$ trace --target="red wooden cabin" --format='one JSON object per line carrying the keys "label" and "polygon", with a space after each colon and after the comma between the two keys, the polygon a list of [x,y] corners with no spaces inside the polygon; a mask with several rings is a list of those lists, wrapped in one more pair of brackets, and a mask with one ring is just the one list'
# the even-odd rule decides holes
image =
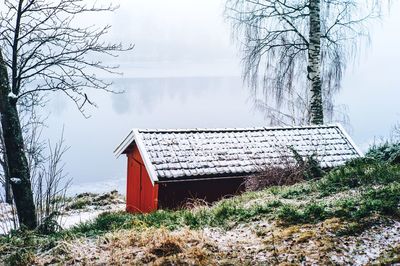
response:
{"label": "red wooden cabin", "polygon": [[268,128],[234,129],[204,129],[182,130],[132,130],[115,151],[116,155],[126,154],[128,159],[127,176],[126,207],[127,211],[143,213],[151,212],[160,208],[176,208],[181,206],[190,199],[201,199],[211,202],[221,198],[242,192],[244,188],[243,182],[245,177],[255,173],[261,167],[278,165],[288,147],[294,148],[301,155],[317,154],[322,167],[331,167],[342,164],[348,160],[363,155],[340,125]]}

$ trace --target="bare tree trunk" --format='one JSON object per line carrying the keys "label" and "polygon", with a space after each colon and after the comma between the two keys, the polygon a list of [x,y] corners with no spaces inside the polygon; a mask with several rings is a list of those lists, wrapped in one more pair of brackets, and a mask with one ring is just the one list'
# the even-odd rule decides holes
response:
{"label": "bare tree trunk", "polygon": [[9,171],[10,181],[17,210],[18,217],[20,225],[30,229],[36,228],[37,224],[31,184],[29,168],[24,150],[24,145],[20,122],[16,104],[17,100],[11,92],[8,78],[7,69],[4,62],[1,49],[0,50],[0,101],[1,123]]}
{"label": "bare tree trunk", "polygon": [[321,33],[320,4],[320,0],[309,0],[310,24],[309,38],[308,61],[308,65],[307,70],[311,88],[310,121],[313,124],[323,124],[323,113],[322,94],[321,69]]}

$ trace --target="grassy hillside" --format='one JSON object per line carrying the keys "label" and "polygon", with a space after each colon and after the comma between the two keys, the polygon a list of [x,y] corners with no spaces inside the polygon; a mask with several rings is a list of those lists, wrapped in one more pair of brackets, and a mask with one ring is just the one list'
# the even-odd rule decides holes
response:
{"label": "grassy hillside", "polygon": [[160,210],[151,214],[133,215],[122,212],[104,213],[92,222],[81,224],[71,229],[48,235],[41,235],[34,232],[16,232],[0,239],[0,257],[7,263],[15,265],[33,264],[98,264],[119,265],[127,263],[165,265],[177,263],[204,265],[289,264],[311,263],[316,262],[322,265],[329,264],[374,264],[400,262],[400,208],[400,165],[391,160],[385,160],[370,156],[374,158],[354,160],[325,174],[321,179],[308,181],[290,186],[272,187],[256,192],[248,192],[236,197],[219,201],[212,206],[198,205],[191,208],[174,211]]}

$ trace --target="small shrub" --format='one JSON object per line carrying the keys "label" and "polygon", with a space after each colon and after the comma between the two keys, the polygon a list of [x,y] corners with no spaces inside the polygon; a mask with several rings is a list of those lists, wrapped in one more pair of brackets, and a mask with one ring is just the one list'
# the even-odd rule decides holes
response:
{"label": "small shrub", "polygon": [[292,147],[290,147],[291,152],[292,152],[298,168],[301,169],[301,173],[303,177],[304,180],[311,180],[317,178],[321,178],[324,174],[325,173],[320,165],[319,161],[316,159],[317,155],[315,153],[307,156],[304,158]]}
{"label": "small shrub", "polygon": [[35,260],[35,257],[33,251],[29,249],[24,248],[20,248],[19,250],[14,252],[8,256],[5,260],[5,265],[16,266],[21,266],[30,265],[34,264]]}
{"label": "small shrub", "polygon": [[202,207],[187,213],[186,216],[191,218],[185,220],[185,224],[191,228],[192,229],[197,229],[201,227],[209,225],[212,223],[213,217],[210,213],[210,209],[207,207]]}
{"label": "small shrub", "polygon": [[306,222],[311,222],[311,223],[319,221],[324,220],[328,215],[326,211],[326,207],[323,205],[315,203],[311,203],[311,204],[306,205],[303,212],[303,220]]}
{"label": "small shrub", "polygon": [[312,154],[307,156],[303,156],[292,147],[287,147],[282,151],[276,151],[282,153],[279,166],[272,166],[268,165],[259,167],[256,174],[255,174],[245,179],[245,186],[247,191],[257,191],[268,187],[288,185],[292,185],[302,181],[320,178],[325,174],[319,162],[316,158],[316,154]]}
{"label": "small shrub", "polygon": [[226,201],[222,202],[211,209],[211,216],[212,218],[209,225],[220,226],[227,226],[231,222],[235,223],[240,222],[246,222],[264,217],[273,213],[275,209],[282,206],[282,202],[276,200],[262,204],[255,204],[246,208],[247,207],[242,207],[238,204],[232,201]]}
{"label": "small shrub", "polygon": [[372,189],[363,195],[363,198],[361,204],[361,209],[367,214],[374,212],[385,215],[394,216],[398,215],[400,200],[400,184],[396,184],[380,189]]}
{"label": "small shrub", "polygon": [[77,197],[77,199],[76,200],[71,202],[68,206],[69,209],[77,210],[78,209],[82,209],[87,206],[91,204],[92,202],[91,198],[87,197]]}
{"label": "small shrub", "polygon": [[107,212],[100,214],[97,218],[92,221],[79,224],[68,231],[73,234],[78,234],[95,235],[104,232],[117,229],[126,229],[131,227],[132,221],[132,214],[127,213],[123,212]]}
{"label": "small shrub", "polygon": [[187,210],[170,211],[168,210],[159,210],[153,213],[134,215],[134,219],[142,220],[143,222],[149,226],[156,227],[156,228],[165,227],[168,229],[173,230],[177,228],[182,225],[184,221],[183,217],[185,212],[187,212]]}
{"label": "small shrub", "polygon": [[53,234],[62,230],[62,228],[59,224],[57,220],[57,219],[59,216],[59,212],[52,212],[51,214],[43,219],[37,229],[40,234],[44,234],[48,235],[49,234]]}
{"label": "small shrub", "polygon": [[323,220],[330,216],[326,210],[326,207],[323,205],[315,203],[310,203],[302,207],[290,205],[285,205],[280,208],[277,213],[278,218],[285,223],[290,224],[311,223],[315,223]]}
{"label": "small shrub", "polygon": [[295,206],[289,205],[283,205],[282,207],[278,209],[277,215],[277,219],[278,218],[286,223],[291,224],[295,224],[300,223],[304,220],[303,219],[302,215]]}
{"label": "small shrub", "polygon": [[286,187],[280,191],[280,196],[283,198],[289,199],[304,198],[310,193],[312,192],[312,188],[309,184],[305,184],[303,185],[299,185]]}
{"label": "small shrub", "polygon": [[334,211],[334,215],[337,217],[347,218],[349,219],[353,217],[353,214],[357,212],[358,211],[358,207],[357,203],[359,200],[352,198],[351,199],[347,199],[341,200],[336,203],[336,210]]}
{"label": "small shrub", "polygon": [[395,216],[399,215],[400,193],[400,186],[397,182],[396,184],[378,189],[370,189],[366,192],[360,196],[362,197],[343,200],[337,203],[337,208],[335,212],[335,216],[340,217],[356,220],[371,216],[374,214],[377,214],[391,216]]}
{"label": "small shrub", "polygon": [[213,208],[212,216],[213,214],[213,224],[219,226],[225,224],[225,222],[232,219],[232,217],[238,216],[240,212],[244,211],[243,210],[239,208],[237,208],[235,204],[234,204],[230,201],[223,201],[216,205],[217,206]]}
{"label": "small shrub", "polygon": [[355,188],[362,186],[379,185],[385,185],[396,181],[400,181],[400,166],[396,165],[390,165],[384,162],[369,158],[357,158],[346,163],[345,165],[338,167],[327,174],[317,184],[318,189],[323,196],[329,195],[343,190]]}
{"label": "small shrub", "polygon": [[384,162],[395,163],[399,164],[400,162],[400,141],[399,143],[395,143],[385,142],[385,143],[378,145],[374,145],[370,148],[366,154],[366,157],[373,158],[380,161]]}
{"label": "small shrub", "polygon": [[193,213],[189,211],[183,213],[183,218],[184,224],[188,225],[191,229],[200,227],[201,222],[199,220],[197,216]]}

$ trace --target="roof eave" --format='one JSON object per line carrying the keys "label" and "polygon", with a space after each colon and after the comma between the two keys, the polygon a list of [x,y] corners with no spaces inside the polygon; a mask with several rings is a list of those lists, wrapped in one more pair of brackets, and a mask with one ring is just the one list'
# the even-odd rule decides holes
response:
{"label": "roof eave", "polygon": [[336,125],[343,134],[347,140],[348,140],[350,144],[358,154],[361,158],[362,156],[363,158],[364,154],[355,143],[352,138],[347,132],[344,128],[340,123],[337,123]]}
{"label": "roof eave", "polygon": [[159,181],[158,178],[157,174],[153,165],[151,162],[149,155],[144,144],[142,140],[141,135],[138,129],[133,129],[135,130],[132,130],[134,137],[135,142],[138,148],[140,154],[144,163],[153,186],[154,186],[155,183]]}
{"label": "roof eave", "polygon": [[135,141],[134,136],[134,130],[131,130],[127,136],[124,139],[116,148],[113,153],[117,158],[121,155],[125,153],[126,153],[127,148]]}
{"label": "roof eave", "polygon": [[153,185],[158,181],[158,177],[154,168],[154,167],[151,162],[141,137],[141,135],[138,129],[132,129],[130,132],[114,151],[114,155],[118,158],[121,155],[128,152],[127,150],[134,142],[138,148],[139,152],[141,156],[148,173],[151,181]]}

